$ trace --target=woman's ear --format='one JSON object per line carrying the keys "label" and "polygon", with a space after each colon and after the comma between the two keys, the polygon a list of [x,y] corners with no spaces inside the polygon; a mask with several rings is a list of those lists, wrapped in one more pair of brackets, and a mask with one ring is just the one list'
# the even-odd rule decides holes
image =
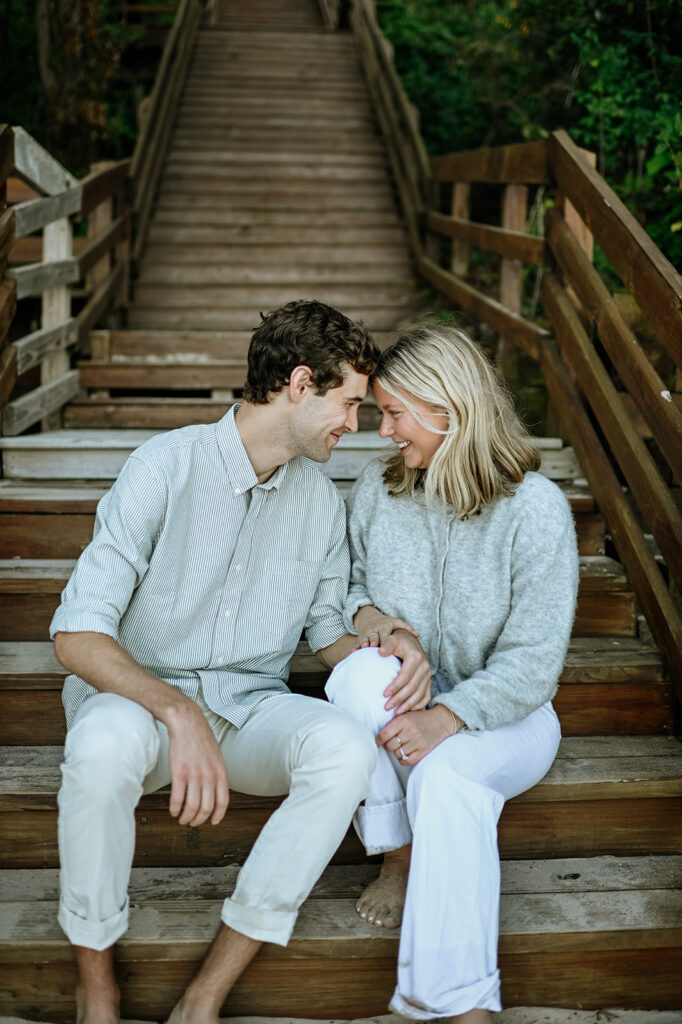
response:
{"label": "woman's ear", "polygon": [[292,401],[299,402],[305,395],[307,391],[314,387],[313,376],[311,368],[305,365],[301,365],[294,368],[291,373],[289,383],[289,396]]}

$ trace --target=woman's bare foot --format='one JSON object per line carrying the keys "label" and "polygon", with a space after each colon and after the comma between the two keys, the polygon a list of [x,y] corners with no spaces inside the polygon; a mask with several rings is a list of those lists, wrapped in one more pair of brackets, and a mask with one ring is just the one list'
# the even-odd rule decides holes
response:
{"label": "woman's bare foot", "polygon": [[365,889],[356,906],[357,913],[364,919],[375,925],[391,929],[399,927],[402,919],[410,862],[411,846],[409,845],[385,854],[379,877]]}

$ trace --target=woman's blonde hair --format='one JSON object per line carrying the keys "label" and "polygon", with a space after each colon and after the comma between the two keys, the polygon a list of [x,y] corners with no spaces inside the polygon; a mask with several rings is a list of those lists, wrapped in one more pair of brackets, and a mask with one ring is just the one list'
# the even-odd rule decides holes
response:
{"label": "woman's blonde hair", "polygon": [[[383,477],[391,495],[408,494],[429,503],[437,496],[449,505],[457,519],[466,519],[502,497],[512,495],[526,472],[539,469],[542,456],[515,412],[512,399],[491,363],[463,331],[447,326],[425,324],[408,331],[383,353],[374,378],[383,388],[403,403],[422,426],[444,436],[427,469],[408,469],[401,455],[392,456],[386,466]],[[427,422],[410,399],[416,399],[437,412],[448,413],[448,426],[442,432]]]}

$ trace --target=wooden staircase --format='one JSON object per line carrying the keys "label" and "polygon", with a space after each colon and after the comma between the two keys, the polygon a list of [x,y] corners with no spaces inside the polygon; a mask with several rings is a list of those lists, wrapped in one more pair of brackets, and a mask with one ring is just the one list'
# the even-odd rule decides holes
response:
{"label": "wooden staircase", "polygon": [[[0,1012],[38,1020],[69,1021],[73,1015],[74,957],[56,922],[57,875],[56,800],[64,725],[59,694],[65,673],[55,659],[46,629],[75,560],[90,537],[96,504],[132,449],[156,431],[220,418],[243,383],[246,347],[260,314],[294,297],[317,297],[364,321],[382,345],[400,322],[418,315],[422,301],[351,34],[323,32],[315,0],[225,0],[214,5],[214,24],[201,28],[180,103],[129,310],[128,329],[93,332],[92,359],[78,364],[83,394],[65,407],[64,429],[0,439],[4,475],[0,483],[0,742]],[[681,1009],[682,899],[682,759],[673,728],[670,687],[657,650],[639,638],[634,593],[621,566],[605,554],[605,527],[574,454],[557,439],[543,439],[543,471],[563,487],[574,511],[581,555],[580,595],[574,632],[556,703],[565,739],[546,780],[505,807],[500,826],[503,879],[500,950],[504,1003],[510,1006]],[[168,1012],[205,951],[219,920],[220,901],[232,888],[240,864],[277,801],[236,795],[220,827],[181,828],[167,815],[168,792],[141,799],[131,893],[131,928],[118,947],[125,1016],[159,1020]],[[264,948],[230,996],[229,1013],[310,1018],[355,1018],[384,1013],[394,984],[397,935],[369,927],[354,914],[353,901],[376,870],[350,831],[302,912],[290,946]],[[361,434],[344,438],[325,467],[345,495],[363,465],[381,450],[374,407],[361,409]],[[302,644],[292,663],[291,688],[321,697],[325,672]]]}

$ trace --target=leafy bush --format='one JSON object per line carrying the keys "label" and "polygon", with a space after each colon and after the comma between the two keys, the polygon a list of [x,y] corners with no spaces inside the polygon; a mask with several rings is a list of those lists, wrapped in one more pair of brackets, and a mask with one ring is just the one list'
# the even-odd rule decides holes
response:
{"label": "leafy bush", "polygon": [[377,0],[380,25],[395,47],[396,62],[409,95],[421,112],[422,129],[429,151],[436,153],[542,138],[556,128],[565,127],[578,144],[596,152],[600,171],[674,264],[682,266],[682,51],[682,4],[677,0],[457,0]]}

